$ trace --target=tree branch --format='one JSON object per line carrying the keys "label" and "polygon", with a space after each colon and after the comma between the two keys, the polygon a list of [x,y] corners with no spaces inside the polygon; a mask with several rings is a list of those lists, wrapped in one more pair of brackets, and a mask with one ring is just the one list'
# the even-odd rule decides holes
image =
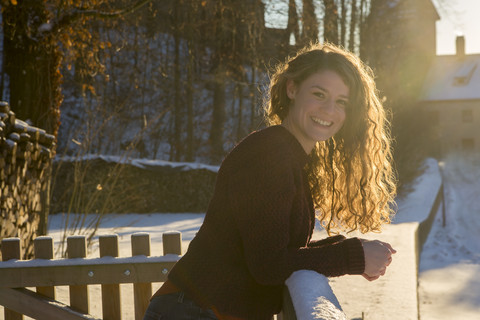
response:
{"label": "tree branch", "polygon": [[105,12],[97,10],[90,10],[80,9],[74,10],[70,13],[64,16],[56,23],[52,26],[51,30],[52,34],[57,32],[66,26],[81,18],[88,17],[94,17],[102,19],[110,19],[120,17],[133,12],[140,8],[153,0],[139,0],[131,6],[118,11],[110,12]]}

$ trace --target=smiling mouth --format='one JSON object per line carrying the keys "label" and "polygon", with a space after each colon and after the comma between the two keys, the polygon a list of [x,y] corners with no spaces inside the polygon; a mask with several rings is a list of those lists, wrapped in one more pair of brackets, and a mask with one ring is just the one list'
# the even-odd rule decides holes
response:
{"label": "smiling mouth", "polygon": [[334,122],[328,121],[326,121],[319,118],[313,117],[311,117],[312,121],[314,121],[314,122],[323,126],[330,127],[333,123]]}

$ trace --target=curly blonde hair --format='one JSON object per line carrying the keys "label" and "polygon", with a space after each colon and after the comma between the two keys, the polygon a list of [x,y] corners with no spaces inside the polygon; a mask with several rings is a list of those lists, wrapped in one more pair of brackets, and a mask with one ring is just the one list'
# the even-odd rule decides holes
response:
{"label": "curly blonde hair", "polygon": [[389,129],[390,125],[376,89],[373,72],[355,55],[335,45],[314,43],[298,51],[296,55],[277,66],[271,78],[269,89],[264,105],[267,123],[271,125],[281,124],[289,112],[291,101],[288,97],[286,87],[288,80],[292,80],[297,86],[314,73],[328,70],[336,72],[349,88],[349,106],[346,110],[346,119],[343,126],[335,136],[325,141],[317,142],[306,168],[318,218],[329,234],[344,231],[359,230],[363,233],[371,231],[380,231],[382,223],[389,223],[394,211],[394,199],[396,192],[396,180],[392,164],[391,138]]}

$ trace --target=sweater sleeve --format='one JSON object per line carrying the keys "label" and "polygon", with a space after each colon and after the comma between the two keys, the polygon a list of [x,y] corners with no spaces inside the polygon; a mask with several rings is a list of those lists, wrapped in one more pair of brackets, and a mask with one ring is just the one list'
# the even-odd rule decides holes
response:
{"label": "sweater sleeve", "polygon": [[318,247],[333,244],[342,241],[346,239],[346,237],[342,235],[337,235],[329,237],[319,240],[313,240],[308,243],[308,247]]}
{"label": "sweater sleeve", "polygon": [[257,282],[266,285],[281,285],[294,271],[302,269],[314,270],[326,276],[338,276],[346,274],[361,274],[364,270],[364,261],[363,248],[359,239],[352,238],[322,246],[304,247],[289,247],[290,233],[290,223],[294,198],[297,192],[295,183],[296,179],[295,171],[288,162],[280,159],[276,161],[263,161],[270,166],[248,166],[248,170],[241,170],[236,173],[229,182],[230,203],[235,209],[235,219],[243,246],[245,259],[250,272]]}

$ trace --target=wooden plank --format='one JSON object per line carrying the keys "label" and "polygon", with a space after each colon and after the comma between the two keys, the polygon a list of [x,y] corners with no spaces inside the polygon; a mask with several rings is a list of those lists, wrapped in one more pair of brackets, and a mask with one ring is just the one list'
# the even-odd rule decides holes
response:
{"label": "wooden plank", "polygon": [[12,309],[19,311],[28,316],[40,320],[100,320],[90,315],[78,313],[62,303],[46,297],[29,290],[21,288],[20,289],[0,288],[0,304]]}
{"label": "wooden plank", "polygon": [[[134,298],[135,320],[139,320],[143,319],[144,314],[148,306],[150,299],[152,295],[152,288],[151,283],[134,283]],[[149,234],[145,233],[136,233],[131,236],[132,256],[141,255],[150,256],[150,238]]]}
{"label": "wooden plank", "polygon": [[[49,260],[54,258],[53,247],[53,238],[49,237],[37,237],[34,241],[34,254],[36,259],[47,259]],[[36,289],[37,293],[41,294],[48,298],[55,299],[55,287],[51,286],[46,286],[44,287],[37,287]]]}
{"label": "wooden plank", "polygon": [[[101,286],[102,298],[102,312],[104,320],[121,320],[121,310],[120,303],[121,299],[120,286],[119,284],[105,284]],[[118,257],[119,253],[118,235],[104,235],[99,237],[100,253],[100,257],[110,256],[111,257]]]}
{"label": "wooden plank", "polygon": [[[20,238],[8,238],[2,240],[1,245],[2,259],[3,261],[20,259],[21,253]],[[14,311],[14,310],[9,309],[7,305],[4,311],[4,320],[22,320],[24,319],[23,315]],[[3,274],[2,277],[6,277]]]}
{"label": "wooden plank", "polygon": [[[89,312],[89,300],[88,287],[85,285],[75,285],[69,287],[70,299],[70,306],[74,309],[86,314],[90,313]],[[67,253],[69,259],[74,258],[86,258],[86,238],[83,236],[77,236],[73,237],[67,237]]]}
{"label": "wooden plank", "polygon": [[170,256],[168,257],[148,257],[141,257],[141,259],[129,258],[109,258],[109,257],[93,259],[67,259],[42,262],[34,261],[19,261],[14,263],[6,262],[0,263],[0,287],[25,287],[48,286],[100,284],[155,282],[164,282],[166,279],[166,275],[180,257],[176,256]]}

